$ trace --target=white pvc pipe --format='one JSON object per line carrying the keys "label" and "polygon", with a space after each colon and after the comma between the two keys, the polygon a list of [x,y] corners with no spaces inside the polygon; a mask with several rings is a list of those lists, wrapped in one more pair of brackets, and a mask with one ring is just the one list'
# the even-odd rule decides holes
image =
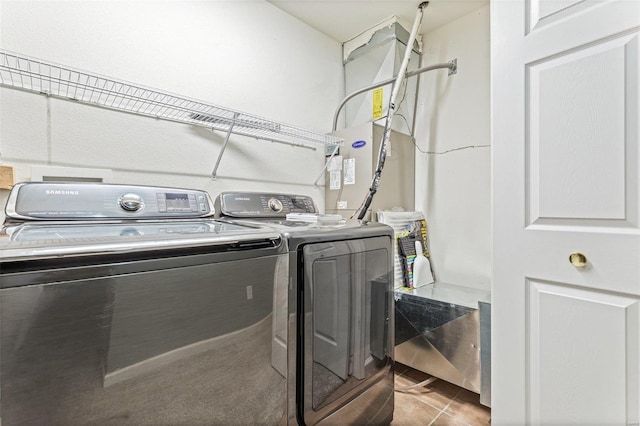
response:
{"label": "white pvc pipe", "polygon": [[[390,100],[390,104],[389,117],[390,115],[389,123],[392,121],[395,110],[395,102],[401,88],[401,84],[405,76],[414,43],[416,39],[423,16],[423,10],[428,6],[429,2],[424,2],[419,5],[408,41],[403,60],[395,83],[394,84]],[[386,131],[390,132],[392,126],[388,125]]]}
{"label": "white pvc pipe", "polygon": [[395,81],[390,99],[388,113],[385,128],[380,146],[378,165],[374,174],[369,191],[361,208],[358,219],[363,219],[372,201],[374,195],[377,190],[387,152],[387,142],[390,136],[392,123],[395,112],[395,103],[401,88],[402,82],[405,76],[412,50],[421,22],[423,15],[423,10],[428,6],[429,2],[423,2],[418,7],[403,59]]}

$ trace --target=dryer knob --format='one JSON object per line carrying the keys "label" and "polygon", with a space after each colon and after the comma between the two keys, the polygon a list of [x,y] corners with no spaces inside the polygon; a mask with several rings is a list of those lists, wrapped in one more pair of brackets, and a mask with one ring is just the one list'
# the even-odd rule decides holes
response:
{"label": "dryer knob", "polygon": [[121,208],[126,211],[133,212],[139,211],[144,205],[142,198],[139,195],[131,193],[122,195],[118,200],[118,203]]}
{"label": "dryer knob", "polygon": [[277,213],[281,212],[283,208],[282,202],[279,200],[275,198],[271,198],[268,202],[268,207],[273,211]]}

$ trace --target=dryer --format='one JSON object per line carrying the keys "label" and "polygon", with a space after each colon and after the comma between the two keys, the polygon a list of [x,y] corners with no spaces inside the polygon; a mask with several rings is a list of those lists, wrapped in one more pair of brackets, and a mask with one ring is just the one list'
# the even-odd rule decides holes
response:
{"label": "dryer", "polygon": [[332,216],[319,215],[315,204],[309,196],[270,193],[224,192],[217,197],[215,203],[216,216],[235,224],[254,225],[267,225],[282,235],[288,248],[288,284],[274,289],[274,305],[287,307],[275,311],[282,316],[274,321],[272,363],[280,367],[288,382],[288,424],[387,424],[392,421],[394,402],[393,320],[394,304],[393,291],[392,228],[379,223],[337,220]]}

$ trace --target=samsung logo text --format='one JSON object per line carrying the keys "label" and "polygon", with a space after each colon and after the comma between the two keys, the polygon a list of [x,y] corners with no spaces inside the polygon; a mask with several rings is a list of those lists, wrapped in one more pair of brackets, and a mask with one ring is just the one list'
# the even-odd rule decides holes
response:
{"label": "samsung logo text", "polygon": [[79,191],[75,190],[46,190],[46,195],[79,195]]}

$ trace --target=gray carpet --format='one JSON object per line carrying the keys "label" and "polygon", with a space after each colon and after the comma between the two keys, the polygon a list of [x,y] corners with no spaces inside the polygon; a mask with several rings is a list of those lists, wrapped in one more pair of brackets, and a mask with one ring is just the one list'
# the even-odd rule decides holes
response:
{"label": "gray carpet", "polygon": [[312,400],[313,408],[317,409],[322,406],[325,401],[338,389],[344,384],[343,380],[321,364],[314,362],[313,365],[313,383]]}

